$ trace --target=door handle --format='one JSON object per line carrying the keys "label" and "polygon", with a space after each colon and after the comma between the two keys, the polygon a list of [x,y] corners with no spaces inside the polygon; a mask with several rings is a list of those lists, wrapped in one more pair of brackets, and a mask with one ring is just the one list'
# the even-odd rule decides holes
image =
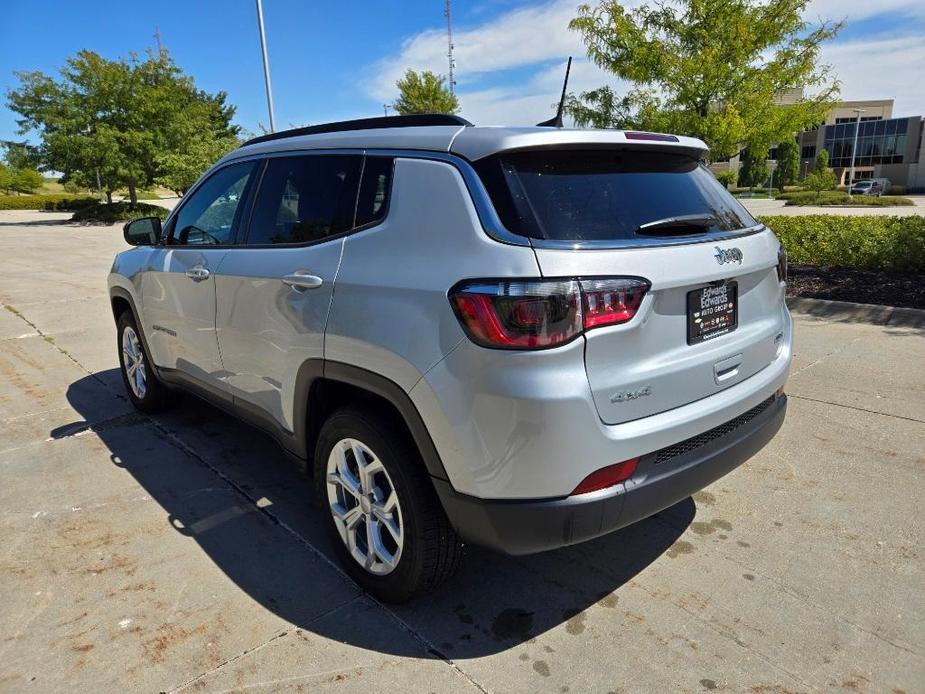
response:
{"label": "door handle", "polygon": [[280,279],[283,283],[297,291],[302,291],[315,288],[322,286],[323,282],[322,278],[305,272],[298,271],[284,276]]}
{"label": "door handle", "polygon": [[186,276],[196,282],[199,282],[209,278],[211,273],[207,268],[201,265],[197,265],[186,270]]}

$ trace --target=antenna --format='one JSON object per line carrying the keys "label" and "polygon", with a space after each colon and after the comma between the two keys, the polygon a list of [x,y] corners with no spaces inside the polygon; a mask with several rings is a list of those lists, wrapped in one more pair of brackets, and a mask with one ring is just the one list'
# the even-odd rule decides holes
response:
{"label": "antenna", "polygon": [[445,0],[445,8],[444,12],[447,22],[448,52],[447,53],[449,68],[449,73],[448,84],[450,93],[455,95],[455,85],[456,83],[454,73],[456,65],[453,53],[454,49],[452,30],[451,0]]}
{"label": "antenna", "polygon": [[554,118],[537,124],[540,127],[550,127],[563,128],[563,123],[562,118],[567,87],[572,59],[571,55],[568,59],[566,72],[561,95],[556,115]]}
{"label": "antenna", "polygon": [[156,41],[157,52],[159,57],[162,56],[162,52],[163,50],[161,40],[161,34],[157,25],[155,31],[153,35]]}

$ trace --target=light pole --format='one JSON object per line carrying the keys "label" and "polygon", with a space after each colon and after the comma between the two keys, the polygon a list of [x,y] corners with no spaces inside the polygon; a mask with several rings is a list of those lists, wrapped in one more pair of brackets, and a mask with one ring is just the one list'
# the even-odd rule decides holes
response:
{"label": "light pole", "polygon": [[849,200],[851,197],[851,190],[853,183],[855,172],[855,160],[859,128],[861,113],[865,112],[865,109],[860,109],[856,108],[852,111],[856,112],[856,125],[852,150],[850,170],[850,176],[848,190]]}
{"label": "light pole", "polygon": [[275,121],[272,94],[270,75],[264,27],[264,22],[262,6],[262,0],[256,0],[258,24],[261,45],[266,91],[270,125],[270,133],[275,132]]}

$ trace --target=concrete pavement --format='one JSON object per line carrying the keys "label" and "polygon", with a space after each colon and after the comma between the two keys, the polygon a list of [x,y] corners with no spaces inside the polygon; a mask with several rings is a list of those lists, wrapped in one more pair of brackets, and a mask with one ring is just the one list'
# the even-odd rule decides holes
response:
{"label": "concrete pavement", "polygon": [[0,212],[0,579],[0,691],[126,690],[517,691],[922,691],[925,680],[925,572],[923,568],[925,481],[925,334],[922,330],[798,317],[789,417],[777,438],[755,458],[706,490],[653,518],[597,541],[534,557],[504,558],[471,547],[459,574],[441,590],[400,608],[383,606],[362,595],[334,564],[305,480],[292,469],[269,439],[191,397],[167,414],[151,417],[134,412],[123,395],[104,280],[113,254],[124,247],[119,228],[63,224],[67,214]]}

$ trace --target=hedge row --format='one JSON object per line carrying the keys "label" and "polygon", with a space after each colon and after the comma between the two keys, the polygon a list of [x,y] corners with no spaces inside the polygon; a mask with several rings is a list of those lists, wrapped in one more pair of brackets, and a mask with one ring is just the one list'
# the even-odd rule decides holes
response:
{"label": "hedge row", "polygon": [[0,210],[76,210],[97,203],[97,198],[68,194],[46,194],[48,195],[0,196]]}
{"label": "hedge row", "polygon": [[135,209],[131,209],[129,202],[119,202],[111,204],[99,203],[94,200],[92,205],[86,206],[76,211],[72,217],[71,221],[89,223],[111,224],[111,223],[127,221],[138,218],[155,216],[165,219],[170,211],[160,206],[139,202]]}
{"label": "hedge row", "polygon": [[792,262],[873,270],[925,273],[925,216],[873,216],[853,217],[829,215],[806,215],[802,216],[772,216],[763,220],[781,240]]}
{"label": "hedge row", "polygon": [[816,192],[810,191],[783,193],[777,198],[787,200],[787,206],[822,206],[831,205],[876,206],[880,207],[889,206],[909,206],[915,203],[906,197],[891,196],[880,197],[855,195],[850,197],[845,192],[833,191]]}

